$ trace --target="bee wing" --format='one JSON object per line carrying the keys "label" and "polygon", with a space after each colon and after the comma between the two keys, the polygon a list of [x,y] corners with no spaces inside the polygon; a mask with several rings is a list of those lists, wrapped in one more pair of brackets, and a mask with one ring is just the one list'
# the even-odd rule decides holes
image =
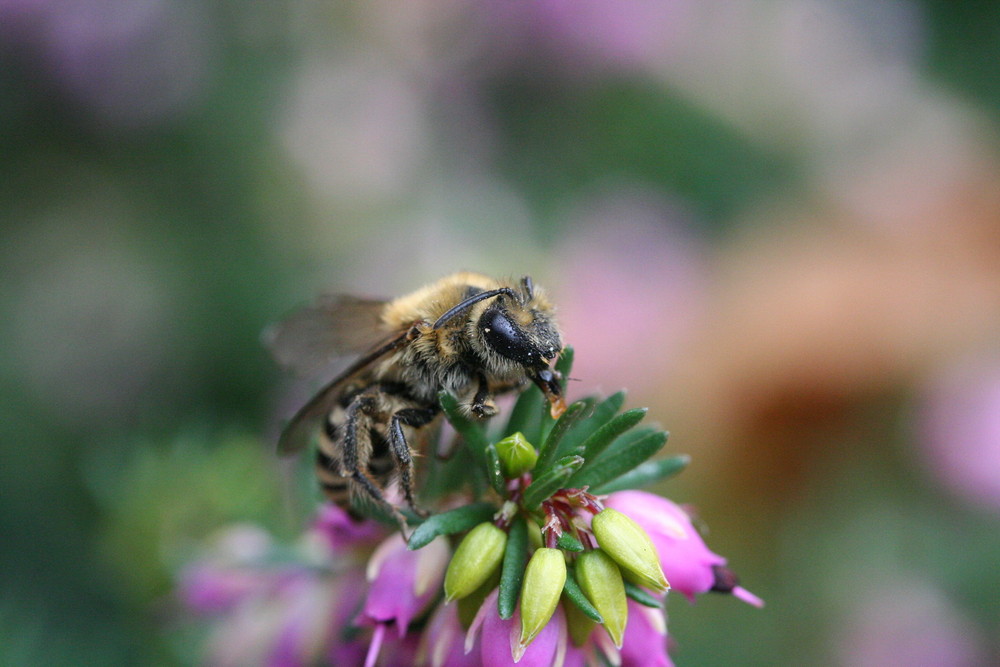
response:
{"label": "bee wing", "polygon": [[302,375],[314,375],[328,368],[331,362],[338,357],[362,353],[386,336],[386,332],[380,328],[380,314],[386,302],[382,300],[361,298],[345,295],[328,295],[322,297],[312,304],[295,311],[282,321],[268,328],[264,334],[264,341],[278,363]]}
{"label": "bee wing", "polygon": [[335,405],[345,382],[381,358],[408,343],[408,330],[402,330],[392,335],[363,355],[321,389],[314,397],[293,416],[279,438],[278,451],[282,454],[290,454],[300,450],[308,445],[321,425]]}

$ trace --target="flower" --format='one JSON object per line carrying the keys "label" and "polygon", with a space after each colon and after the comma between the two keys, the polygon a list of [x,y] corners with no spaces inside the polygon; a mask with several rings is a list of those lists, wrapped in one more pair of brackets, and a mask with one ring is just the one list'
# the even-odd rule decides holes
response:
{"label": "flower", "polygon": [[950,491],[964,501],[994,512],[1000,511],[1000,356],[974,356],[948,367],[933,378],[923,393],[918,426],[918,440],[924,462],[930,473]]}
{"label": "flower", "polygon": [[[723,558],[709,551],[680,506],[658,496],[630,490],[595,496],[589,486],[619,488],[663,478],[677,471],[676,461],[664,459],[629,470],[662,447],[667,434],[650,429],[621,442],[618,437],[633,427],[646,411],[634,409],[615,416],[625,395],[618,394],[591,408],[587,400],[567,406],[564,420],[535,425],[527,438],[520,434],[500,440],[451,414],[446,400],[441,404],[463,438],[482,447],[479,489],[468,466],[452,467],[455,480],[435,480],[448,510],[428,517],[408,536],[334,506],[322,506],[310,531],[293,547],[278,545],[261,529],[239,528],[217,544],[214,553],[189,567],[184,578],[185,601],[196,612],[216,618],[208,654],[219,665],[418,665],[435,667],[594,666],[603,664],[670,667],[663,602],[669,583],[689,597],[709,591],[728,592],[754,605],[762,602],[739,585]],[[471,481],[473,503],[461,504],[463,481]],[[548,410],[535,414],[543,420],[551,418]],[[543,442],[537,453],[529,442]]]}
{"label": "flower", "polygon": [[306,558],[299,562],[269,563],[270,554],[239,560],[228,559],[223,549],[189,568],[180,590],[181,598],[193,612],[216,620],[211,628],[207,650],[208,662],[214,665],[272,665],[277,666],[311,664],[328,655],[337,655],[338,664],[356,664],[364,655],[366,645],[341,642],[330,636],[330,628],[346,626],[356,611],[364,593],[359,569],[342,571],[335,576],[310,564]]}
{"label": "flower", "polygon": [[475,641],[468,652],[465,649],[465,629],[461,626],[458,616],[458,605],[452,604],[439,605],[433,614],[423,635],[416,660],[417,666],[438,667],[479,667],[482,661]]}
{"label": "flower", "polygon": [[661,610],[642,605],[632,600],[628,600],[628,614],[629,620],[620,649],[622,666],[632,665],[646,667],[674,667],[667,651],[667,635],[666,620]]}
{"label": "flower", "polygon": [[380,544],[368,561],[366,572],[368,590],[359,622],[366,625],[395,625],[399,638],[404,637],[412,619],[426,610],[429,604],[439,593],[450,551],[446,540],[442,537],[437,538],[425,547],[417,551],[409,551],[401,534],[395,533]]}
{"label": "flower", "polygon": [[385,535],[387,531],[378,524],[371,521],[358,521],[354,519],[341,507],[331,504],[324,504],[319,508],[317,517],[314,522],[313,529],[335,552],[345,552],[357,547],[368,548]]}
{"label": "flower", "polygon": [[762,606],[763,602],[754,595],[736,584],[734,575],[724,567],[726,559],[710,551],[693,525],[690,516],[676,503],[657,495],[640,491],[623,491],[610,494],[604,503],[607,507],[614,508],[630,517],[643,528],[652,540],[658,554],[663,571],[672,588],[684,594],[689,600],[694,601],[694,596],[713,590],[731,593],[736,597],[755,606]]}
{"label": "flower", "polygon": [[487,597],[469,630],[466,641],[466,649],[470,650],[480,631],[482,635],[480,643],[480,654],[483,667],[512,667],[516,664],[520,667],[548,667],[556,663],[557,657],[565,653],[567,642],[565,619],[561,610],[558,606],[550,621],[526,647],[520,644],[521,622],[519,610],[508,620],[501,619],[497,610],[498,591],[494,591]]}

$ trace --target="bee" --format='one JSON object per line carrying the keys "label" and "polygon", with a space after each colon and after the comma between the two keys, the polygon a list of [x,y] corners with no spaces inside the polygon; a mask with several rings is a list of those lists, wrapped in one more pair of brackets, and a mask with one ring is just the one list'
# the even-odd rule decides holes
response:
{"label": "bee", "polygon": [[402,524],[402,514],[386,499],[385,490],[396,481],[409,508],[422,515],[414,499],[414,445],[424,429],[436,421],[441,411],[437,396],[442,389],[455,396],[466,415],[483,421],[497,414],[495,396],[525,388],[531,381],[541,389],[556,417],[566,408],[560,374],[552,367],[562,348],[561,335],[547,294],[526,276],[518,282],[497,279],[468,271],[446,276],[410,294],[388,301],[340,295],[326,297],[292,314],[268,333],[268,344],[279,363],[303,370],[329,364],[333,358],[353,354],[359,356],[294,415],[279,437],[278,450],[285,455],[299,451],[318,438],[316,473],[321,488],[331,501],[351,511],[351,498],[367,499],[391,511]]}

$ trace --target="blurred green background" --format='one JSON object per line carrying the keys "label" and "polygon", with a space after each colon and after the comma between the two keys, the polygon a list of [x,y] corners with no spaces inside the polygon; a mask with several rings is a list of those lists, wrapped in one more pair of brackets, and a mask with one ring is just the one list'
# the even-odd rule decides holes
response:
{"label": "blurred green background", "polygon": [[501,275],[531,274],[554,293],[567,339],[577,348],[576,395],[629,387],[631,405],[644,405],[673,435],[667,450],[692,454],[690,470],[661,490],[698,508],[710,544],[768,604],[762,612],[723,597],[669,605],[677,664],[985,665],[1000,662],[1000,180],[1000,4],[921,0],[832,1],[540,0],[533,2],[226,2],[0,0],[0,268],[0,664],[188,664],[198,649],[177,632],[172,575],[207,534],[232,521],[256,521],[285,536],[294,535],[306,517],[289,506],[288,476],[272,454],[277,426],[303,396],[272,363],[258,340],[265,325],[323,290],[394,296],[461,267]]}

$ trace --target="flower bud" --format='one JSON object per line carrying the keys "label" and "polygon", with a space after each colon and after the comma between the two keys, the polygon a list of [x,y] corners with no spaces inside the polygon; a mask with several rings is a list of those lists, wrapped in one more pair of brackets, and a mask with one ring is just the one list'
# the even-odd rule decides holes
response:
{"label": "flower bud", "polygon": [[621,567],[633,575],[637,583],[658,592],[667,590],[669,585],[663,573],[656,550],[649,535],[634,521],[626,515],[608,507],[593,518],[592,529],[601,548]]}
{"label": "flower bud", "polygon": [[446,602],[462,598],[471,594],[493,575],[502,561],[506,545],[507,533],[491,523],[485,522],[473,528],[460,543],[447,568],[444,584]]}
{"label": "flower bud", "polygon": [[550,548],[540,548],[535,551],[526,568],[521,591],[520,605],[521,631],[519,643],[522,647],[528,645],[548,623],[559,601],[566,579],[566,564],[562,550]]}
{"label": "flower bud", "polygon": [[578,555],[576,563],[576,577],[581,589],[604,619],[604,625],[617,647],[621,648],[628,615],[627,600],[622,576],[617,564],[602,549],[596,549]]}
{"label": "flower bud", "polygon": [[501,568],[497,568],[491,576],[472,593],[462,598],[457,600],[458,616],[460,623],[464,628],[468,628],[474,620],[484,601],[490,594],[497,589],[501,578]]}
{"label": "flower bud", "polygon": [[499,456],[505,478],[514,479],[533,469],[538,459],[538,454],[536,450],[525,438],[522,433],[518,432],[501,440],[495,444]]}
{"label": "flower bud", "polygon": [[544,546],[544,539],[539,524],[534,521],[529,519],[527,522],[528,532],[528,541],[531,549],[537,549]]}

